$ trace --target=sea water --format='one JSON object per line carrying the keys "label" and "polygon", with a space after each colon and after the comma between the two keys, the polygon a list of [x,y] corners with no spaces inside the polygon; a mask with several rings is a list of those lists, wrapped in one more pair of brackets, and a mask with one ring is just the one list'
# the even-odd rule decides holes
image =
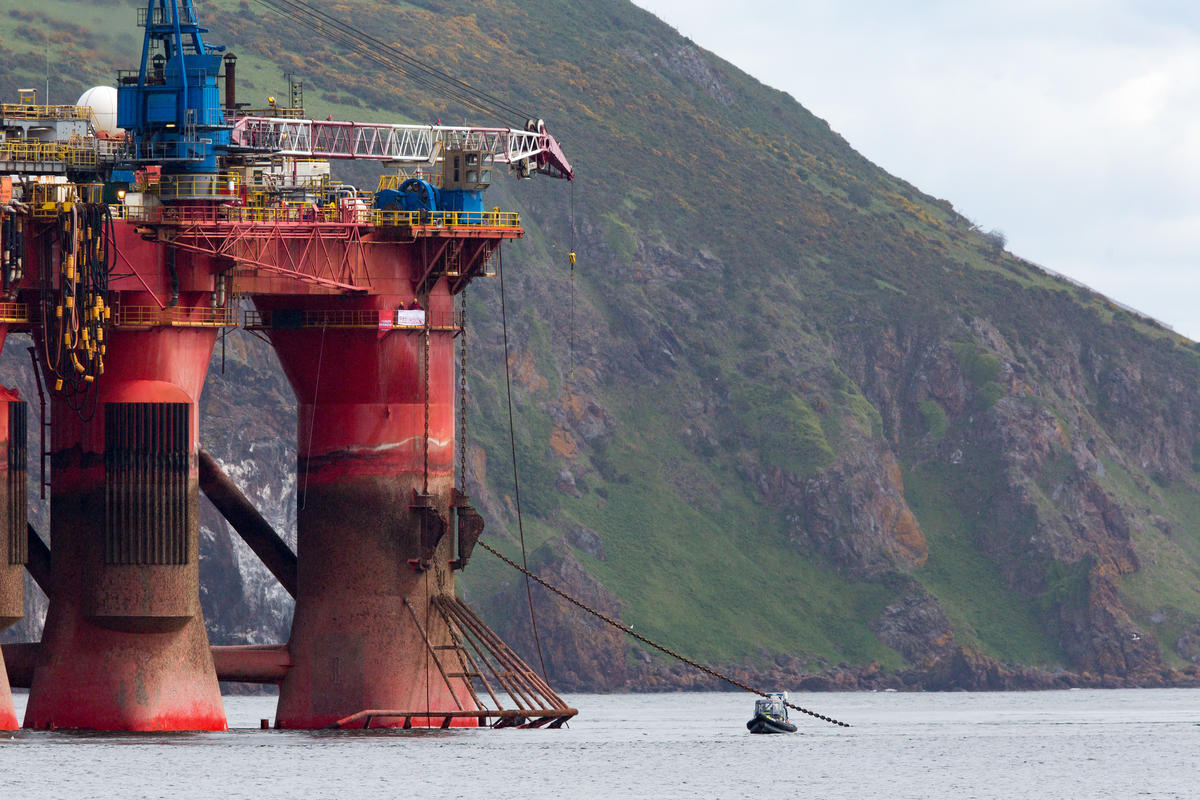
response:
{"label": "sea water", "polygon": [[[800,731],[792,735],[751,735],[744,728],[753,711],[753,696],[735,693],[573,695],[565,698],[582,712],[562,730],[347,731],[259,731],[260,718],[274,719],[273,697],[225,697],[230,733],[114,734],[18,731],[0,734],[0,798],[238,798],[793,798],[907,800],[1200,798],[1200,690],[1159,690],[1089,690],[1019,693],[851,693],[791,694],[792,702],[853,724],[845,730],[793,712]],[[17,694],[18,714],[23,713],[26,695]]]}

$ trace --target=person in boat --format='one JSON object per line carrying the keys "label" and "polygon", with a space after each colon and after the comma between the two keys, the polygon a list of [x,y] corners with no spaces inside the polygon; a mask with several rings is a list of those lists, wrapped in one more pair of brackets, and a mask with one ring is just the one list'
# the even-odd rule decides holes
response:
{"label": "person in boat", "polygon": [[788,733],[796,731],[796,726],[788,721],[787,702],[787,693],[780,692],[770,694],[761,699],[756,700],[754,718],[747,723],[747,728],[753,733]]}

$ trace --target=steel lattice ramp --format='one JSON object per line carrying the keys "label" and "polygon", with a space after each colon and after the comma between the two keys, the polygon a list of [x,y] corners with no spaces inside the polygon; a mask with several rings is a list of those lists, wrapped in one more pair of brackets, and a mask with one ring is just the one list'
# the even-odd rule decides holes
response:
{"label": "steel lattice ramp", "polygon": [[[330,728],[369,728],[376,719],[404,719],[403,729],[412,728],[414,719],[426,720],[430,726],[440,718],[440,728],[449,728],[453,720],[471,718],[495,728],[511,727],[534,728],[545,726],[557,729],[579,712],[564,702],[561,697],[463,602],[452,595],[440,595],[431,599],[431,607],[449,630],[451,643],[435,646],[410,605],[406,605],[423,637],[424,643],[439,675],[454,696],[455,682],[466,688],[475,705],[474,709],[463,708],[456,699],[457,709],[366,709],[338,720]],[[501,697],[507,697],[514,707],[506,707]]]}

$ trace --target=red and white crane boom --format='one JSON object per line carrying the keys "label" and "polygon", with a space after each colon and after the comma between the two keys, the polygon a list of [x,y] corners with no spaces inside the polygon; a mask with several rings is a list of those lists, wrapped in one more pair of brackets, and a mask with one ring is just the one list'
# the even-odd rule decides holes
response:
{"label": "red and white crane boom", "polygon": [[242,149],[298,158],[342,159],[369,159],[431,165],[440,161],[445,151],[455,149],[483,151],[491,154],[495,164],[507,164],[525,173],[536,171],[558,178],[573,179],[573,171],[558,142],[548,133],[542,120],[531,121],[526,129],[373,123],[252,116],[235,119],[231,139],[232,149]]}

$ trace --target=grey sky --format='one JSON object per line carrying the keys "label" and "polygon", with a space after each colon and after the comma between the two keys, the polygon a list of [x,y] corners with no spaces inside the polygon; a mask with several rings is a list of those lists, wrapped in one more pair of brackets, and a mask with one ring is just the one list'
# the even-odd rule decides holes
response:
{"label": "grey sky", "polygon": [[946,199],[985,228],[1005,231],[1012,252],[1072,277],[1200,339],[1200,42],[1200,4],[1173,0],[1052,0],[872,2],[868,0],[762,0],[746,11],[717,0],[635,0],[689,37],[768,84],[786,91],[832,126],[865,156],[929,193]]}

